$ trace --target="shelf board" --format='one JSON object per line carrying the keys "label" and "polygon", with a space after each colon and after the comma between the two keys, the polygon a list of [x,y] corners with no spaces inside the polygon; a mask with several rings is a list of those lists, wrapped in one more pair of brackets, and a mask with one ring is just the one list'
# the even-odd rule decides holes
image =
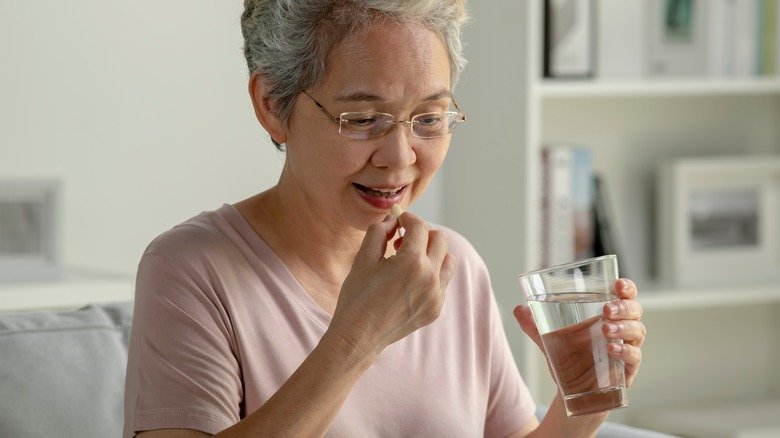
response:
{"label": "shelf board", "polygon": [[780,95],[780,77],[768,77],[764,78],[698,79],[694,78],[676,79],[592,80],[545,80],[537,82],[535,91],[541,98],[552,98],[651,97],[687,96],[752,95]]}
{"label": "shelf board", "polygon": [[645,310],[678,310],[694,308],[698,309],[739,305],[780,303],[780,284],[767,284],[765,285],[747,285],[743,286],[675,289],[669,288],[652,288],[645,289],[639,288],[640,292],[638,299]]}

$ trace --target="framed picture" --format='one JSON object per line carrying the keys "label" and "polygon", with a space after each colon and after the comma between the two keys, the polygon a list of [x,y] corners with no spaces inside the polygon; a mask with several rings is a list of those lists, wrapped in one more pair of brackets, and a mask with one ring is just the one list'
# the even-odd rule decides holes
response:
{"label": "framed picture", "polygon": [[702,76],[708,73],[710,51],[709,24],[710,14],[708,1],[680,0],[651,0],[645,4],[649,7],[648,15],[648,70],[651,75],[664,76]]}
{"label": "framed picture", "polygon": [[681,287],[723,285],[769,282],[780,280],[780,156],[746,157],[742,156],[682,160],[665,165],[659,173],[658,267],[661,278],[671,285]]}
{"label": "framed picture", "polygon": [[543,76],[550,78],[577,78],[590,77],[594,75],[596,59],[595,48],[595,23],[596,17],[594,0],[544,0],[544,19]]}
{"label": "framed picture", "polygon": [[14,180],[0,179],[0,283],[30,280],[45,280],[57,278],[60,273],[61,256],[60,258],[61,184],[56,180]]}

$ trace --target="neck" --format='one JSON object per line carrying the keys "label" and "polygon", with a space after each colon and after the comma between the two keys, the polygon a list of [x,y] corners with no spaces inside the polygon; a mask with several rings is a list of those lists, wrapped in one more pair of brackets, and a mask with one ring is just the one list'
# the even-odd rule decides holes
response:
{"label": "neck", "polygon": [[284,185],[280,184],[266,191],[236,205],[258,233],[298,279],[302,283],[311,282],[313,278],[324,283],[325,288],[337,293],[350,270],[356,254],[365,235],[365,231],[335,223],[326,212],[320,212],[311,208],[299,194],[286,189]]}

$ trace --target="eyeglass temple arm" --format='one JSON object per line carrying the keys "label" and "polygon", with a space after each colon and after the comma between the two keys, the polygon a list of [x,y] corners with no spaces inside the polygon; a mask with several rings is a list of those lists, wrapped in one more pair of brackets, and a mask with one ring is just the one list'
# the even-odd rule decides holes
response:
{"label": "eyeglass temple arm", "polygon": [[336,123],[340,123],[341,119],[334,116],[330,113],[315,99],[307,92],[304,89],[303,93],[309,97],[321,111],[333,121]]}
{"label": "eyeglass temple arm", "polygon": [[455,107],[462,116],[462,121],[466,121],[466,116],[462,111],[459,106],[456,100],[453,97],[453,103]]}

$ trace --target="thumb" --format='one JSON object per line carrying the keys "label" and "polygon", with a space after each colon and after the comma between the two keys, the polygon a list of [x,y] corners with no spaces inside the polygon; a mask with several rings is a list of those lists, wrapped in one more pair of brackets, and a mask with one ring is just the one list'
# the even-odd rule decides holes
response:
{"label": "thumb", "polygon": [[529,307],[525,305],[519,305],[514,308],[513,313],[521,328],[532,341],[544,352],[544,349],[538,329],[533,319],[531,311]]}

